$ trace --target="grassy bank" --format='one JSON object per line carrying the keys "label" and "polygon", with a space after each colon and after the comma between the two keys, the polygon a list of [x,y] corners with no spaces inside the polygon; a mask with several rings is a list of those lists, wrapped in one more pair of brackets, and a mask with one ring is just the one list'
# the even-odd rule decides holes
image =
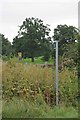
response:
{"label": "grassy bank", "polygon": [[63,106],[65,107],[60,106],[59,108],[55,107],[55,106],[51,108],[43,101],[42,100],[40,104],[40,100],[39,102],[33,102],[35,103],[27,101],[23,101],[22,99],[14,98],[13,100],[6,102],[7,101],[3,101],[3,111],[2,113],[4,114],[2,114],[4,118],[77,118],[78,116],[78,111],[72,107],[67,107]]}

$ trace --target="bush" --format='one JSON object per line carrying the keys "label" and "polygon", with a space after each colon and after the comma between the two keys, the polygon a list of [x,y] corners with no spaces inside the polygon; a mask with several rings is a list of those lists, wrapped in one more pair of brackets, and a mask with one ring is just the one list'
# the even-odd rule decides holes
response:
{"label": "bush", "polygon": [[43,57],[43,61],[49,61],[50,57],[50,53],[48,52],[46,52]]}

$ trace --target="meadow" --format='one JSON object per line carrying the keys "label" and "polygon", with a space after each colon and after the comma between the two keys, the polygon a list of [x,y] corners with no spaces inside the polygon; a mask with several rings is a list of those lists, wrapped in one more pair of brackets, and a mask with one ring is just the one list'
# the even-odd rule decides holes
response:
{"label": "meadow", "polygon": [[[16,118],[20,117],[33,118],[42,118],[40,117],[47,118],[69,118],[73,118],[78,117],[78,103],[77,99],[78,95],[78,80],[76,72],[73,70],[69,70],[69,69],[65,67],[63,71],[60,71],[59,69],[59,92],[58,90],[59,96],[59,108],[56,107],[56,103],[55,86],[55,68],[54,66],[49,68],[50,67],[44,67],[44,68],[39,65],[29,63],[24,60],[21,62],[20,62],[15,59],[12,59],[5,62],[3,60],[2,65],[2,80],[3,96],[3,107],[2,114],[4,118]],[[40,60],[39,63],[41,63]]]}

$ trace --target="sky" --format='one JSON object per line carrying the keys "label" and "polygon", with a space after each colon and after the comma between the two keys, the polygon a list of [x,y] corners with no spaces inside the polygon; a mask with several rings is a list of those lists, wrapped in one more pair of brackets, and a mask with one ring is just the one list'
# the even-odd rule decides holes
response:
{"label": "sky", "polygon": [[42,19],[44,24],[49,24],[51,29],[51,31],[50,35],[52,36],[54,32],[54,28],[61,24],[62,25],[66,24],[68,25],[72,25],[76,27],[78,27],[78,1],[80,0],[0,0],[0,33],[5,35],[6,39],[7,37],[9,41],[12,42],[14,37],[18,34],[19,26],[22,25],[23,21],[27,18],[32,17]]}

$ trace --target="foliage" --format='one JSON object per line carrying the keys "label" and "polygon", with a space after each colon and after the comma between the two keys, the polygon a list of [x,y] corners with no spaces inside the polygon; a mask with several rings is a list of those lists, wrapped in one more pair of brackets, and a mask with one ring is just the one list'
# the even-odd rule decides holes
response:
{"label": "foliage", "polygon": [[44,61],[49,61],[50,55],[50,54],[48,50],[44,55],[43,60]]}
{"label": "foliage", "polygon": [[[80,84],[80,32],[79,30],[78,39],[78,55],[77,64],[78,76],[78,88]],[[80,98],[80,89],[78,89],[78,98]],[[80,101],[79,99],[79,103],[80,105]]]}
{"label": "foliage", "polygon": [[60,87],[59,96],[61,103],[62,101],[68,103],[68,105],[71,104],[74,106],[76,106],[78,103],[77,104],[78,100],[77,102],[78,90],[78,83],[77,72],[73,71],[75,70],[71,71],[66,68],[65,67],[65,71],[64,69],[59,75],[59,81],[60,79],[59,89]]}
{"label": "foliage", "polygon": [[[77,42],[70,44],[66,45],[66,50],[63,56],[65,62],[65,58],[67,58],[69,62],[70,60],[72,63],[72,64],[70,62],[70,64],[68,64],[69,67],[70,65],[71,64],[72,66],[73,67],[77,65],[78,51],[78,42]],[[73,61],[74,62],[72,62],[72,61]]]}
{"label": "foliage", "polygon": [[5,56],[11,56],[12,52],[12,48],[11,44],[7,38],[5,38],[3,34],[0,34],[0,39],[1,37],[0,41],[1,39],[0,43],[1,45],[0,46],[2,46],[2,50],[0,50],[1,53],[0,54],[4,55]]}
{"label": "foliage", "polygon": [[[2,114],[3,118],[77,118],[78,116],[78,111],[72,107],[62,107],[58,108],[54,107],[55,108],[50,108],[49,106],[44,103],[43,98],[42,100],[42,104],[38,104],[38,101],[35,103],[23,100],[24,99],[14,98],[12,100],[8,101],[8,102],[4,100],[3,103],[3,109]],[[41,96],[39,96],[39,101],[41,98]]]}
{"label": "foliage", "polygon": [[50,39],[49,34],[50,30],[49,25],[44,25],[42,20],[41,20],[37,18],[36,19],[32,17],[33,18],[26,18],[24,22],[23,20],[23,24],[21,25],[18,33],[19,33],[13,40],[13,46],[15,49],[15,50],[17,54],[20,50],[23,54],[24,59],[25,58],[28,57],[32,58],[32,62],[34,62],[34,57],[41,56],[39,55],[44,55],[46,53],[45,49],[46,49],[50,50],[49,43],[50,45],[51,37]]}
{"label": "foliage", "polygon": [[59,66],[64,69],[65,66],[68,68],[73,70],[74,68],[77,69],[77,65],[78,53],[78,42],[74,43],[66,45],[66,50],[63,56],[59,56]]}
{"label": "foliage", "polygon": [[[3,80],[3,98],[8,100],[13,98],[15,96],[22,98],[22,97],[28,101],[35,101],[37,95],[40,94],[41,94],[45,102],[50,106],[56,105],[55,104],[55,70],[52,70],[52,68],[47,68],[49,67],[42,68],[42,67],[38,65],[25,64],[19,63],[11,60],[5,63],[3,62],[2,78]],[[68,106],[70,105],[77,106],[78,87],[78,85],[77,76],[75,72],[76,71],[71,71],[66,68],[61,72],[59,74],[59,104],[64,104]],[[75,91],[74,89],[75,87]]]}
{"label": "foliage", "polygon": [[78,67],[78,76],[80,79],[80,32],[78,35],[78,61],[77,59]]}
{"label": "foliage", "polygon": [[59,42],[59,48],[58,46],[59,50],[59,58],[62,60],[59,60],[60,64],[64,64],[62,65],[69,67],[73,69],[75,66],[76,68],[77,63],[78,51],[78,40],[77,42],[78,29],[73,26],[62,25],[58,25],[56,29],[54,29],[54,37],[53,35],[54,39],[54,40],[58,40]]}
{"label": "foliage", "polygon": [[54,40],[58,40],[59,42],[59,55],[61,55],[61,56],[65,53],[66,49],[66,45],[70,44],[75,43],[76,37],[78,34],[78,29],[73,26],[62,25],[58,25],[57,28],[54,29]]}

